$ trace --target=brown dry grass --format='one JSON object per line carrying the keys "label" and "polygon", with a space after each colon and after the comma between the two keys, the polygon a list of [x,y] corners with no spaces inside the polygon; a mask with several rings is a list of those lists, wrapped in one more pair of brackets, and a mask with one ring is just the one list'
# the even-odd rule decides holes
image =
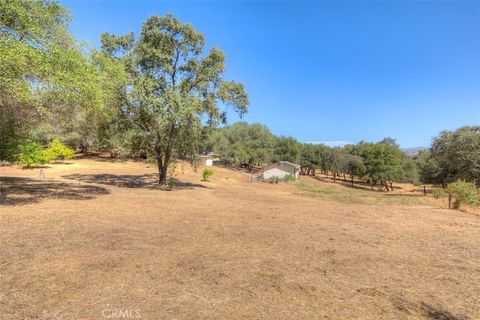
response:
{"label": "brown dry grass", "polygon": [[[316,184],[312,192],[297,184],[270,185],[250,182],[245,175],[218,167],[210,182],[201,182],[201,172],[194,173],[187,165],[179,176],[181,183],[178,190],[171,192],[159,190],[154,184],[154,169],[142,163],[112,163],[108,161],[74,160],[67,164],[51,165],[45,169],[46,179],[38,179],[39,169],[0,168],[2,196],[0,200],[0,319],[113,319],[112,310],[130,310],[128,317],[146,319],[480,319],[480,220],[478,215],[433,207],[435,203],[386,201],[379,197],[388,197],[330,184],[304,179],[307,184]],[[334,197],[318,196],[323,188],[332,188]],[[343,192],[348,192],[347,201],[337,198]]]}

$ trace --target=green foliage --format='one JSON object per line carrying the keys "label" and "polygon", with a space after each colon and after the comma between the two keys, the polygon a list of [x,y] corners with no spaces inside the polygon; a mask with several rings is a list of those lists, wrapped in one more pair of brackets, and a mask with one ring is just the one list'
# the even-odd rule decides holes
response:
{"label": "green foliage", "polygon": [[291,174],[286,175],[282,180],[285,182],[295,181],[293,180],[295,180],[294,176]]}
{"label": "green foliage", "polygon": [[295,138],[291,137],[279,136],[281,137],[276,137],[275,142],[272,162],[284,161],[288,161],[294,163],[299,163],[301,156],[302,146]]}
{"label": "green foliage", "polygon": [[42,165],[47,163],[52,160],[52,155],[48,152],[46,150],[42,150],[41,146],[37,142],[29,141],[20,146],[20,153],[18,157],[17,162],[18,163],[25,167],[29,167],[33,165]]}
{"label": "green foliage", "polygon": [[48,148],[45,152],[48,153],[50,158],[52,159],[56,159],[60,158],[63,159],[69,159],[73,158],[74,154],[74,150],[68,147],[61,143],[59,139],[53,139]]}
{"label": "green foliage", "polygon": [[166,184],[168,165],[179,157],[194,159],[200,148],[200,139],[202,131],[202,123],[205,119],[207,124],[213,127],[226,121],[226,112],[223,106],[230,107],[241,114],[247,111],[248,99],[242,84],[223,79],[225,55],[219,49],[213,48],[206,53],[204,35],[196,32],[191,25],[182,23],[172,15],[161,16],[152,16],[143,24],[140,36],[137,40],[130,35],[118,37],[108,34],[102,36],[103,50],[108,56],[124,61],[128,79],[126,101],[126,108],[122,108],[122,115],[143,134],[143,144],[150,155],[156,160],[159,170],[159,184]]}
{"label": "green foliage", "polygon": [[[126,115],[124,107],[127,103],[127,87],[130,80],[127,73],[125,58],[118,58],[113,55],[113,52],[123,52],[111,47],[114,38],[108,37],[107,41],[102,34],[102,45],[103,51],[92,51],[91,55],[91,59],[97,71],[99,79],[99,84],[101,91],[102,108],[96,115],[93,132],[95,133],[93,141],[93,146],[99,150],[104,151],[118,150],[120,157],[123,158],[146,148],[141,142],[143,136],[142,132],[133,126]],[[105,40],[110,43],[104,43]]]}
{"label": "green foliage", "polygon": [[274,184],[276,184],[281,180],[276,176],[271,176],[271,177],[267,179],[267,182]]}
{"label": "green foliage", "polygon": [[26,167],[29,167],[33,165],[42,165],[59,158],[66,159],[71,159],[74,154],[74,150],[69,148],[61,143],[59,139],[54,139],[52,141],[47,149],[43,149],[38,142],[28,141],[20,146],[19,149],[20,152],[18,156],[17,163],[18,163]]}
{"label": "green foliage", "polygon": [[362,157],[365,167],[365,176],[371,183],[375,184],[378,182],[388,190],[389,190],[388,183],[391,188],[393,181],[402,181],[405,173],[402,164],[402,158],[404,155],[400,150],[397,145],[388,140],[386,144],[384,138],[384,142],[376,143],[371,143],[361,142],[352,148],[352,154]]}
{"label": "green foliage", "polygon": [[444,198],[448,196],[448,191],[446,189],[440,188],[432,188],[432,193],[433,197],[437,199]]}
{"label": "green foliage", "polygon": [[401,152],[401,157],[400,157],[402,169],[401,177],[400,181],[415,184],[418,182],[419,178],[419,171],[417,166],[415,160],[406,154],[402,153]]}
{"label": "green foliage", "polygon": [[19,129],[19,120],[15,118],[15,114],[11,112],[5,108],[0,108],[0,160],[6,160],[11,162],[15,161],[19,151],[19,147],[22,143],[24,139],[24,133],[20,127]]}
{"label": "green foliage", "polygon": [[459,179],[465,180],[469,182],[473,182],[480,186],[480,126],[460,127],[453,132],[449,131],[442,131],[439,136],[433,139],[432,144],[430,157],[427,161],[427,164],[424,168],[424,179],[434,182],[440,183],[444,186],[449,183]]}
{"label": "green foliage", "polygon": [[447,192],[453,196],[458,202],[474,207],[480,205],[480,196],[476,188],[475,184],[467,182],[463,180],[458,180],[448,185]]}
{"label": "green foliage", "polygon": [[306,174],[314,173],[316,169],[323,169],[323,163],[325,151],[329,148],[322,144],[303,144],[301,152],[300,163]]}
{"label": "green foliage", "polygon": [[209,178],[214,174],[214,170],[209,168],[204,168],[202,172],[202,181],[209,181]]}
{"label": "green foliage", "polygon": [[441,171],[438,163],[432,156],[431,152],[426,150],[422,150],[413,158],[417,167],[419,174],[419,179],[424,183],[441,183],[441,179],[440,174]]}
{"label": "green foliage", "polygon": [[218,154],[221,160],[227,163],[247,166],[262,165],[271,162],[273,157],[273,150],[275,143],[275,138],[266,126],[259,124],[252,124],[250,125],[245,122],[237,122],[230,126],[226,126],[217,131],[214,136],[214,152]]}
{"label": "green foliage", "polygon": [[12,158],[19,153],[18,144],[28,138],[44,142],[48,141],[54,136],[62,136],[68,132],[78,132],[80,136],[88,135],[91,131],[88,126],[92,121],[94,111],[99,105],[99,88],[97,84],[97,75],[88,58],[83,55],[81,46],[68,34],[68,25],[70,18],[67,10],[56,1],[44,0],[9,0],[0,2],[0,113],[8,116],[10,122],[14,122],[16,126],[6,126],[1,129],[10,131],[5,136],[20,138],[14,141],[9,138],[0,137],[1,158]]}
{"label": "green foliage", "polygon": [[350,175],[353,185],[353,180],[354,176],[363,177],[366,172],[366,168],[361,157],[354,155],[348,154],[346,157],[346,168],[345,166],[346,173]]}
{"label": "green foliage", "polygon": [[330,171],[334,173],[334,179],[339,172],[345,171],[346,163],[346,156],[343,152],[341,148],[329,148],[325,150],[322,159],[322,169]]}

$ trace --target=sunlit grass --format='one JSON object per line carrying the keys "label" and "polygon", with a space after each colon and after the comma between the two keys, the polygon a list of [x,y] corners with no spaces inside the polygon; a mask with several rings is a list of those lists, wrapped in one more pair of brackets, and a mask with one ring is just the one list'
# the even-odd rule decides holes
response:
{"label": "sunlit grass", "polygon": [[361,204],[408,205],[425,204],[427,199],[413,195],[407,195],[388,193],[381,193],[373,191],[360,190],[339,185],[327,186],[321,186],[310,181],[299,179],[290,183],[297,186],[299,190],[299,194],[331,201],[335,201],[343,203],[357,204]]}

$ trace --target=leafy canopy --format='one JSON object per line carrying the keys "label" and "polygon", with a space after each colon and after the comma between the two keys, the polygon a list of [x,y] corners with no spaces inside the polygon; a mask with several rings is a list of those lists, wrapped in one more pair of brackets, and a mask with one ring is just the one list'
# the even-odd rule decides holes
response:
{"label": "leafy canopy", "polygon": [[226,122],[226,107],[231,107],[242,115],[247,110],[248,98],[242,84],[232,81],[228,81],[223,78],[225,57],[222,51],[213,47],[209,52],[205,52],[205,40],[203,35],[195,31],[191,25],[182,23],[172,15],[152,16],[143,24],[139,39],[135,40],[130,35],[118,37],[108,34],[102,36],[104,52],[119,57],[123,51],[130,82],[127,88],[127,101],[125,114],[130,122],[142,132],[145,145],[149,153],[156,162],[159,170],[159,183],[165,184],[169,163],[180,156],[194,160],[200,148],[199,140],[203,124],[214,126]]}

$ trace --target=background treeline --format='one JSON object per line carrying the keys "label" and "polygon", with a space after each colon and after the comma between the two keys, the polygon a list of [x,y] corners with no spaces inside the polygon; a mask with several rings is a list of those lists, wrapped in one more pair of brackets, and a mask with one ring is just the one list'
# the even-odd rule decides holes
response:
{"label": "background treeline", "polygon": [[362,142],[340,148],[330,148],[323,145],[299,143],[294,137],[275,137],[265,125],[240,122],[219,128],[226,120],[229,107],[241,115],[247,111],[248,97],[241,83],[223,79],[225,55],[217,48],[205,50],[205,37],[190,25],[182,23],[172,15],[150,17],[144,23],[138,36],[131,33],[119,36],[107,33],[101,34],[101,49],[89,49],[75,40],[68,32],[70,17],[68,11],[55,0],[10,0],[0,2],[0,160],[24,162],[47,161],[52,153],[46,151],[56,138],[70,147],[84,151],[90,149],[109,152],[115,157],[139,157],[152,159],[158,167],[160,184],[166,184],[168,167],[181,157],[195,163],[198,153],[213,151],[227,164],[251,168],[275,161],[285,160],[301,164],[304,175],[315,175],[319,170],[333,178],[379,185],[388,190],[392,189],[393,182],[418,182],[440,184],[445,187],[454,181],[463,180],[480,185],[480,127],[476,126],[441,132],[432,142],[430,150],[420,152],[414,159],[403,153],[393,139],[388,138],[376,143]]}
{"label": "background treeline", "polygon": [[205,132],[204,137],[203,152],[214,151],[224,163],[251,168],[273,162],[283,160],[301,164],[302,174],[315,176],[319,171],[332,177],[334,181],[340,179],[354,183],[356,179],[363,183],[382,186],[387,191],[392,190],[394,182],[426,183],[439,184],[445,187],[450,183],[460,179],[480,185],[480,126],[462,127],[453,132],[449,131],[442,131],[439,136],[434,138],[430,149],[420,151],[416,156],[412,157],[403,152],[392,138],[386,138],[376,143],[362,142],[341,147],[329,147],[322,144],[315,144],[301,143],[292,137],[278,136],[273,135],[266,126],[259,124],[248,124],[244,122],[238,122],[231,125]]}

